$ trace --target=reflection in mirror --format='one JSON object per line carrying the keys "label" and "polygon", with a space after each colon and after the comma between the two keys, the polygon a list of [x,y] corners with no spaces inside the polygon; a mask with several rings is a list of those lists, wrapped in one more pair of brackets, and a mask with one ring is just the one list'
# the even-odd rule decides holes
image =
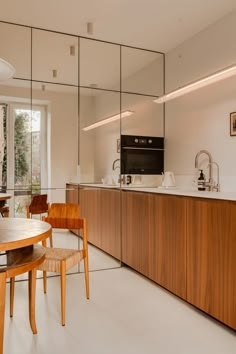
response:
{"label": "reflection in mirror", "polygon": [[164,124],[163,105],[157,105],[154,101],[153,103],[154,97],[149,96],[130,94],[124,94],[123,92],[121,101],[122,111],[128,111],[133,112],[132,116],[121,120],[121,134],[129,135],[160,136],[160,137],[164,136]]}
{"label": "reflection in mirror", "polygon": [[122,47],[122,54],[121,58],[122,72],[122,83],[121,87],[123,92],[127,92],[158,96],[163,94],[164,84],[164,79],[163,75],[164,71],[164,55],[162,54],[150,51],[138,49],[127,47]]}
{"label": "reflection in mirror", "polygon": [[15,71],[14,77],[25,79],[31,79],[31,30],[32,29],[17,25],[13,25],[0,22],[0,41],[1,45],[0,50],[0,58],[1,58],[8,62],[14,67]]}
{"label": "reflection in mirror", "polygon": [[121,218],[120,213],[120,190],[117,188],[97,188],[89,186],[81,186],[79,193],[81,211],[81,215],[87,218],[88,238],[90,246],[89,250],[90,252],[90,262],[92,269],[103,269],[116,267],[120,267],[121,253],[120,222]]}
{"label": "reflection in mirror", "polygon": [[31,182],[31,127],[31,85],[30,81],[13,79],[0,84],[0,109],[1,127],[0,131],[1,141],[1,186],[2,190],[11,193],[15,196],[14,201],[11,201],[10,206],[10,216],[18,216],[22,214],[28,196],[31,192],[32,183]]}
{"label": "reflection in mirror", "polygon": [[67,84],[78,85],[78,37],[74,36],[51,32],[49,31],[33,29],[32,36],[32,79],[35,80],[50,82]]}
{"label": "reflection in mirror", "polygon": [[[66,183],[69,183],[73,177],[77,175],[78,163],[78,88],[70,86],[44,83],[42,82],[32,82],[32,111],[39,116],[39,122],[37,127],[40,131],[35,139],[38,143],[38,147],[34,146],[33,151],[33,163],[34,169],[39,171],[35,182],[39,188],[57,188],[52,192],[54,202],[57,201],[65,200],[65,191]],[[62,190],[60,193],[60,187]]]}
{"label": "reflection in mirror", "polygon": [[[153,97],[149,96],[130,94],[122,94],[121,102],[122,110],[129,110],[133,112],[132,118],[128,119],[121,119],[121,134],[124,135],[145,136],[154,137],[164,137],[164,128],[163,105],[158,105],[153,101]],[[139,152],[130,150],[129,154],[127,153],[128,158],[122,153],[122,161],[132,161],[132,166],[136,169],[138,165],[147,171],[152,165],[154,168],[158,166],[159,161],[163,161],[163,154],[154,159],[152,153],[156,156],[153,151],[145,152],[140,149]],[[149,173],[140,175],[138,174],[133,174],[131,183],[137,183],[136,187],[155,187],[161,183],[161,174],[157,174],[163,171],[163,162],[160,162],[160,166],[155,175]],[[148,165],[146,165],[146,161],[148,161]],[[122,152],[124,152],[123,148]]]}
{"label": "reflection in mirror", "polygon": [[[120,136],[120,94],[115,92],[93,89],[80,88],[80,179],[81,183],[94,183],[98,184],[105,183],[105,177],[111,179],[110,184],[117,184],[120,168],[113,170],[113,161],[119,157],[119,153],[117,151],[117,141]],[[95,127],[94,124],[99,122],[104,124]],[[112,117],[116,119],[112,121],[108,121]],[[113,181],[111,178],[112,174],[114,176]]]}
{"label": "reflection in mirror", "polygon": [[92,84],[94,87],[112,90],[120,90],[120,46],[118,45],[102,42],[94,40],[81,38],[80,41],[80,86],[90,87]]}

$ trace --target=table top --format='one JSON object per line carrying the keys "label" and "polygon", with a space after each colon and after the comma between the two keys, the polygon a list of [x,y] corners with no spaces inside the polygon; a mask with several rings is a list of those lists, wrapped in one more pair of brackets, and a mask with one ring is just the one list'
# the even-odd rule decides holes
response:
{"label": "table top", "polygon": [[52,233],[52,228],[50,224],[43,221],[38,220],[34,219],[18,218],[0,218],[0,251],[3,251],[15,249],[32,245],[48,238]]}
{"label": "table top", "polygon": [[0,193],[0,200],[6,200],[12,198],[12,195],[7,193]]}

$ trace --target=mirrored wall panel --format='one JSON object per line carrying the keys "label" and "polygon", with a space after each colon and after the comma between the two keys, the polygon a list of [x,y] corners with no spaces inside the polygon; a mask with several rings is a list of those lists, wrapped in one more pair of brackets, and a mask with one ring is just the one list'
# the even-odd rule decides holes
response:
{"label": "mirrored wall panel", "polygon": [[127,47],[122,46],[121,51],[121,74],[122,72],[121,90],[124,92],[136,93],[148,95],[158,96],[163,94],[164,90],[164,55],[155,52]]}
{"label": "mirrored wall panel", "polygon": [[33,29],[32,36],[32,79],[42,81],[75,85],[78,85],[78,37],[47,31]]}
{"label": "mirrored wall panel", "polygon": [[121,119],[121,134],[130,135],[158,136],[163,137],[164,135],[164,122],[163,105],[159,105],[154,102],[155,97],[133,94],[128,94],[122,93],[121,104],[122,112],[130,112],[130,115]]}
{"label": "mirrored wall panel", "polygon": [[32,154],[31,133],[32,129],[31,100],[31,81],[12,79],[0,84],[0,137],[1,141],[0,162],[0,166],[1,190],[11,194],[14,199],[9,202],[11,216],[24,214],[26,204],[28,197],[31,193],[32,185],[31,181],[32,169]]}
{"label": "mirrored wall panel", "polygon": [[[32,113],[37,119],[37,127],[38,131],[37,140],[38,147],[34,147],[35,154],[32,157],[38,165],[37,169],[41,171],[38,177],[40,184],[40,188],[66,189],[66,183],[70,183],[77,174],[78,162],[78,87],[38,82],[32,82]],[[58,194],[58,201],[62,200],[62,196],[58,190],[54,194],[53,200],[57,202],[56,193]],[[63,200],[65,197],[63,190]]]}
{"label": "mirrored wall panel", "polygon": [[120,171],[120,163],[115,163],[115,160],[119,158],[119,153],[117,149],[117,142],[120,137],[120,93],[102,90],[80,88],[80,174],[80,179],[82,183],[92,183],[110,185],[117,185]]}
{"label": "mirrored wall panel", "polygon": [[[88,231],[90,271],[118,267],[121,263],[121,192],[125,184],[122,171],[120,139],[122,135],[164,136],[164,118],[163,105],[158,105],[152,101],[163,92],[163,75],[164,59],[162,54],[72,35],[0,22],[0,36],[1,42],[0,57],[10,62],[16,70],[13,79],[0,83],[0,164],[1,190],[10,193],[10,216],[27,217],[27,211],[35,195],[44,195],[48,204],[54,202],[79,204],[81,217],[87,218]],[[81,242],[79,230],[58,230],[55,234],[55,246],[69,246],[77,248]],[[136,183],[147,181],[145,176],[135,178]],[[45,210],[42,214],[29,215],[34,218],[39,218],[49,212]],[[83,266],[72,270],[83,271]]]}
{"label": "mirrored wall panel", "polygon": [[80,86],[100,88],[112,90],[120,90],[120,46],[118,45],[108,43],[99,41],[81,38],[80,41]]}
{"label": "mirrored wall panel", "polygon": [[31,79],[31,29],[27,27],[17,25],[13,25],[0,22],[0,44],[1,42],[0,51],[0,58],[10,63],[14,67],[15,71],[14,77],[24,79]]}

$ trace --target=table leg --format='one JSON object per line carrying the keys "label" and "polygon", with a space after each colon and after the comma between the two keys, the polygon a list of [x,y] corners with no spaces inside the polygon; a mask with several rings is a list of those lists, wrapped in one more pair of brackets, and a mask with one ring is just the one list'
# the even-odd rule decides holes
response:
{"label": "table leg", "polygon": [[29,285],[28,283],[29,289],[29,319],[31,327],[33,334],[37,334],[36,322],[35,319],[35,304],[36,286],[36,274],[37,270],[36,269],[32,269],[29,273]]}
{"label": "table leg", "polygon": [[5,272],[1,272],[0,275],[0,354],[4,353],[3,352],[4,331],[4,324],[5,310],[5,306],[6,280],[6,274]]}

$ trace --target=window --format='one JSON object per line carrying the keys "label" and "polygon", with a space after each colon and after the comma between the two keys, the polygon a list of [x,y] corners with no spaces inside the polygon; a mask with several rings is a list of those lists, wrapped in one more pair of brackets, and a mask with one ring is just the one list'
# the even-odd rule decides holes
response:
{"label": "window", "polygon": [[[47,146],[46,142],[47,130],[46,117],[47,107],[42,105],[34,106],[32,110],[29,105],[18,103],[10,103],[6,104],[1,104],[0,125],[0,173],[2,190],[14,190],[15,201],[14,210],[16,216],[26,216],[25,206],[29,203],[31,194],[35,194],[40,193],[43,181],[44,189],[47,185],[47,163],[44,162],[47,160]],[[3,132],[1,135],[1,127]]]}

